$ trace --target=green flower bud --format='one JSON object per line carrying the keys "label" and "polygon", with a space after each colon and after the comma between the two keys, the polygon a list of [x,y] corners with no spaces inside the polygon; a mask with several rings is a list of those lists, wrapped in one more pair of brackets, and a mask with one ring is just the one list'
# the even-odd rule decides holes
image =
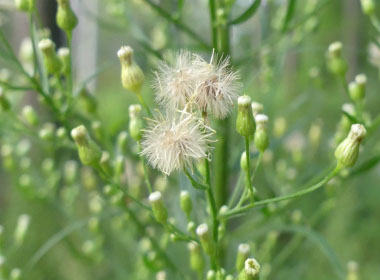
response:
{"label": "green flower bud", "polygon": [[39,132],[39,136],[42,140],[49,141],[53,140],[55,135],[55,125],[52,123],[45,123]]}
{"label": "green flower bud", "polygon": [[129,134],[125,131],[123,131],[118,135],[117,142],[117,146],[121,153],[125,154],[127,149],[128,135]]}
{"label": "green flower bud", "polygon": [[30,221],[30,216],[26,214],[23,214],[18,217],[17,223],[14,234],[14,239],[16,246],[20,246],[23,242],[24,240],[29,227]]}
{"label": "green flower bud", "polygon": [[181,208],[184,212],[186,215],[189,220],[190,218],[193,205],[192,202],[190,195],[191,194],[187,191],[181,191],[180,196],[180,204]]}
{"label": "green flower bud", "polygon": [[103,133],[102,130],[102,125],[100,121],[95,121],[91,122],[91,129],[92,129],[95,140],[101,142]]}
{"label": "green flower bud", "polygon": [[125,160],[123,156],[122,155],[118,155],[115,160],[115,175],[116,173],[118,177],[119,176],[122,174],[123,174],[125,165]]}
{"label": "green flower bud", "polygon": [[102,154],[100,161],[100,165],[102,169],[106,174],[108,176],[112,176],[113,172],[113,170],[111,164],[110,155],[107,151],[103,151]]}
{"label": "green flower bud", "polygon": [[187,225],[187,231],[193,235],[195,235],[196,225],[193,221],[190,221]]}
{"label": "green flower bud", "polygon": [[238,249],[236,261],[236,266],[235,266],[237,271],[241,271],[244,267],[244,264],[247,258],[249,257],[250,253],[250,245],[248,244],[243,243],[238,246]]}
{"label": "green flower bud", "polygon": [[331,44],[330,43],[328,50],[328,66],[330,70],[332,73],[340,76],[344,76],[346,74],[348,67],[346,62],[342,57],[342,50],[343,46],[341,42],[335,42]]}
{"label": "green flower bud", "polygon": [[335,151],[335,156],[337,160],[339,165],[343,167],[349,167],[353,166],[356,162],[358,157],[359,152],[360,144],[366,135],[366,130],[364,126],[360,124],[353,124],[349,133],[345,140],[339,144]]}
{"label": "green flower bud", "polygon": [[167,274],[165,271],[159,271],[156,275],[156,280],[166,280],[168,279]]}
{"label": "green flower bud", "polygon": [[14,268],[10,271],[9,278],[11,280],[20,280],[21,278],[21,270],[18,268]]}
{"label": "green flower bud", "polygon": [[259,275],[260,271],[260,266],[258,262],[254,259],[253,258],[249,258],[245,261],[244,268],[239,275],[239,276],[238,280],[258,280],[260,279]]}
{"label": "green flower bud", "polygon": [[256,126],[255,121],[253,115],[251,104],[251,99],[248,95],[243,95],[238,98],[238,113],[236,123],[236,129],[239,134],[246,137],[253,136],[255,132]]}
{"label": "green flower bud", "polygon": [[253,115],[256,116],[258,114],[262,113],[264,108],[263,104],[256,102],[252,102],[251,104]]}
{"label": "green flower bud", "polygon": [[124,88],[133,92],[140,95],[142,85],[144,80],[144,74],[138,65],[134,62],[133,55],[133,49],[128,46],[124,46],[120,48],[117,54],[120,60],[121,66],[121,78],[122,84]]}
{"label": "green flower bud", "polygon": [[61,139],[65,139],[67,136],[67,131],[65,127],[60,127],[56,130],[56,134],[57,138]]}
{"label": "green flower bud", "polygon": [[358,267],[359,269],[358,263],[354,261],[351,261],[347,263],[347,269],[348,271],[347,276],[347,280],[359,280],[358,271]]}
{"label": "green flower bud", "polygon": [[2,87],[0,87],[0,106],[3,111],[8,111],[11,107],[11,105],[7,97],[6,96],[4,91]]}
{"label": "green flower bud", "polygon": [[350,97],[352,100],[357,102],[363,100],[365,96],[365,92],[367,80],[366,76],[364,74],[360,74],[355,77],[355,81],[350,83],[349,86],[349,93]]}
{"label": "green flower bud", "polygon": [[207,272],[206,279],[207,280],[214,280],[218,279],[216,277],[216,272],[214,270],[210,270]]}
{"label": "green flower bud", "polygon": [[234,280],[234,277],[231,275],[227,275],[225,279],[226,280]]}
{"label": "green flower bud", "polygon": [[86,89],[88,88],[84,88],[80,91],[79,95],[79,99],[81,103],[81,104],[84,108],[85,111],[89,113],[95,113],[97,108],[97,101],[95,97]]}
{"label": "green flower bud", "polygon": [[131,136],[135,141],[139,142],[141,139],[141,134],[142,136],[141,130],[143,127],[143,122],[140,116],[139,116],[142,109],[141,105],[137,104],[134,104],[129,106],[129,114],[130,118],[129,125],[129,132]]}
{"label": "green flower bud", "polygon": [[76,143],[78,149],[79,157],[81,161],[84,165],[87,165],[95,167],[98,166],[100,158],[101,158],[101,152],[99,146],[92,140],[88,134],[87,129],[82,125],[75,128],[71,131],[71,135],[74,140]]}
{"label": "green flower bud", "polygon": [[210,256],[212,256],[214,252],[214,245],[211,237],[209,231],[208,225],[206,224],[202,224],[197,227],[196,232],[200,240],[204,251]]}
{"label": "green flower bud", "polygon": [[70,185],[71,184],[76,180],[78,173],[78,166],[77,162],[73,160],[70,160],[66,162],[64,166],[64,181],[68,184]]}
{"label": "green flower bud", "polygon": [[375,1],[373,0],[361,0],[361,4],[363,13],[369,16],[372,16],[374,14],[376,7]]}
{"label": "green flower bud", "polygon": [[28,12],[30,13],[34,11],[35,7],[35,0],[15,0],[15,3],[16,7],[19,11]]}
{"label": "green flower bud", "polygon": [[23,107],[22,112],[23,119],[31,126],[37,126],[39,121],[38,118],[37,114],[33,107],[29,105],[27,105]]}
{"label": "green flower bud", "polygon": [[76,16],[72,10],[70,5],[70,1],[68,0],[57,0],[58,6],[58,8],[56,16],[56,20],[58,27],[65,31],[67,33],[71,34],[73,29],[75,28],[78,23],[78,20]]}
{"label": "green flower bud", "polygon": [[68,48],[64,47],[63,47],[59,49],[58,50],[58,56],[60,60],[62,65],[62,69],[61,70],[62,74],[67,75],[69,74],[71,66],[70,63],[70,51]]}
{"label": "green flower bud", "polygon": [[256,132],[254,137],[254,141],[255,145],[260,152],[262,153],[266,150],[269,145],[269,138],[267,132],[267,126],[268,118],[266,115],[262,114],[257,114],[259,115],[256,115],[255,119],[257,126]]}
{"label": "green flower bud", "polygon": [[166,208],[163,202],[162,196],[160,192],[157,191],[152,193],[149,196],[149,200],[152,206],[153,213],[157,221],[163,224],[165,224],[167,223],[168,213]]}
{"label": "green flower bud", "polygon": [[41,51],[43,55],[44,61],[45,66],[49,74],[59,74],[61,70],[62,66],[62,64],[55,51],[55,44],[49,39],[43,39],[39,42],[38,46]]}

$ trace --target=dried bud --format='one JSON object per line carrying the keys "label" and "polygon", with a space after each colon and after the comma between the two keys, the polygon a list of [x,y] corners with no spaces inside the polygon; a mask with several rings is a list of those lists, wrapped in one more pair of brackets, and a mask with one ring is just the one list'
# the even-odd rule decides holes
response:
{"label": "dried bud", "polygon": [[188,244],[188,247],[190,255],[190,265],[191,269],[195,271],[201,275],[203,272],[205,265],[205,261],[202,255],[200,245],[194,242],[192,242]]}
{"label": "dried bud", "polygon": [[124,88],[133,92],[140,95],[142,85],[144,80],[144,74],[138,65],[134,62],[133,55],[133,49],[129,46],[122,46],[117,53],[120,60],[121,66],[121,76],[122,84]]}
{"label": "dried bud", "polygon": [[192,202],[190,195],[191,194],[187,191],[181,191],[180,196],[180,204],[181,208],[184,212],[186,215],[188,219],[190,219],[192,208],[193,207]]}
{"label": "dried bud", "polygon": [[267,132],[267,126],[268,118],[266,115],[262,114],[258,114],[255,118],[256,123],[257,127],[256,132],[254,137],[254,141],[255,145],[260,152],[264,152],[267,148],[269,144],[269,138]]}
{"label": "dried bud", "polygon": [[364,126],[360,124],[353,124],[349,133],[345,140],[339,144],[335,151],[335,156],[337,160],[339,165],[343,167],[350,167],[354,165],[357,160],[359,152],[360,144],[366,135],[366,130]]}
{"label": "dried bud", "polygon": [[349,92],[350,98],[354,101],[359,101],[363,100],[365,96],[365,92],[367,80],[366,76],[364,74],[360,74],[355,77],[355,81],[351,82],[349,85]]}
{"label": "dried bud", "polygon": [[239,134],[246,137],[253,136],[255,132],[256,126],[255,121],[253,115],[251,104],[251,99],[248,95],[243,95],[238,98],[238,113],[236,123],[236,129]]}
{"label": "dried bud", "polygon": [[61,70],[62,66],[61,60],[58,57],[55,51],[55,44],[49,39],[44,39],[40,41],[38,45],[40,50],[41,50],[44,58],[44,63],[48,73],[51,74],[59,74]]}
{"label": "dried bud", "polygon": [[243,243],[238,246],[238,249],[236,261],[236,267],[237,271],[241,271],[244,268],[244,264],[247,258],[249,257],[250,253],[250,245],[248,244]]}
{"label": "dried bud", "polygon": [[213,255],[214,251],[214,245],[210,235],[208,225],[206,224],[202,224],[197,227],[196,232],[200,240],[204,251],[209,255]]}
{"label": "dried bud", "polygon": [[71,135],[74,140],[76,143],[78,149],[79,157],[81,161],[84,165],[88,165],[90,166],[97,167],[99,163],[99,161],[101,157],[101,152],[99,146],[92,140],[88,134],[87,129],[82,125],[75,128],[71,131]]}
{"label": "dried bud", "polygon": [[157,221],[163,224],[165,224],[167,223],[168,213],[166,208],[163,202],[162,195],[160,192],[157,191],[152,193],[149,196],[149,200],[152,206],[153,213]]}
{"label": "dried bud", "polygon": [[56,16],[56,20],[58,27],[65,31],[66,33],[71,34],[73,29],[75,28],[78,23],[78,20],[76,16],[72,10],[70,5],[70,1],[68,0],[57,0],[58,6],[58,8]]}

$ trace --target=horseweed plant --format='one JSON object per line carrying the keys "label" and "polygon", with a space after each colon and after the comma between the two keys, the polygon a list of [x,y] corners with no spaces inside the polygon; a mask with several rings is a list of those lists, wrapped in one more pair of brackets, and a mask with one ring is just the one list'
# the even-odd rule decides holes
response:
{"label": "horseweed plant", "polygon": [[[288,127],[287,119],[280,117],[274,118],[266,106],[253,100],[251,92],[244,91],[237,64],[233,64],[230,55],[229,31],[231,26],[248,20],[260,6],[260,0],[256,0],[241,16],[233,20],[229,15],[235,1],[210,0],[210,13],[212,24],[212,48],[176,17],[169,14],[153,1],[144,0],[156,11],[200,43],[208,52],[209,60],[191,50],[183,49],[172,55],[172,59],[162,59],[157,63],[151,88],[159,109],[154,109],[143,93],[149,73],[135,61],[133,47],[123,45],[117,52],[121,67],[121,85],[133,98],[137,97],[139,104],[131,104],[128,109],[129,122],[115,136],[107,134],[98,112],[98,102],[83,82],[78,84],[73,74],[72,49],[73,31],[79,22],[68,0],[57,0],[56,23],[66,36],[67,46],[56,49],[49,30],[40,30],[39,15],[34,0],[15,0],[16,9],[29,15],[31,35],[21,43],[20,56],[16,55],[6,37],[4,31],[0,30],[1,58],[9,64],[9,69],[2,69],[0,80],[0,103],[5,122],[0,122],[6,132],[0,134],[2,165],[13,178],[18,188],[26,197],[51,203],[65,218],[74,219],[78,198],[83,194],[81,185],[85,189],[90,217],[62,234],[62,239],[76,228],[88,226],[79,254],[91,261],[99,263],[105,260],[107,237],[103,221],[112,217],[112,228],[119,236],[126,233],[122,231],[124,223],[134,228],[128,232],[138,243],[135,271],[129,279],[174,279],[245,280],[270,279],[272,250],[276,245],[279,233],[275,231],[270,232],[259,248],[252,242],[237,244],[234,256],[226,253],[232,230],[229,220],[244,216],[235,222],[242,227],[253,219],[251,209],[260,208],[265,219],[285,210],[288,201],[311,193],[342,178],[350,177],[349,169],[357,162],[363,141],[372,136],[380,124],[380,115],[373,120],[366,109],[367,79],[366,74],[359,74],[348,85],[345,78],[350,64],[344,59],[342,42],[334,42],[327,49],[327,67],[338,79],[351,103],[343,104],[341,120],[331,145],[335,147],[335,151],[324,152],[335,156],[332,167],[313,178],[304,188],[274,191],[268,196],[256,180],[258,169],[273,160],[272,140],[277,145],[283,139]],[[11,250],[21,248],[35,219],[23,213],[18,219],[12,241],[5,244],[3,226],[0,226],[0,279],[27,279],[27,275],[48,250],[52,240],[35,253],[30,261],[20,268],[13,267]],[[303,160],[303,136],[296,134],[286,145],[296,166],[307,165]],[[37,92],[41,106],[50,109],[49,119],[34,105],[26,105],[17,110],[22,101],[13,92]],[[188,268],[179,266],[170,247],[173,242],[188,250]],[[316,150],[325,134],[320,122],[314,122],[309,133],[311,146]],[[276,162],[276,174],[292,181],[297,173],[282,158]],[[375,1],[361,0],[362,9],[376,29],[380,31],[375,11]],[[230,171],[231,162],[240,157],[240,174],[228,201],[223,193],[230,193],[229,184],[236,178]],[[233,157],[229,143],[234,133],[245,148],[238,151],[238,157]],[[347,279],[357,279],[357,264],[351,261],[348,266]],[[302,212],[295,210],[290,221],[296,226],[302,224]],[[290,0],[282,31],[286,33],[292,16]],[[35,167],[32,146],[46,157]],[[270,79],[269,59],[263,61],[267,76],[262,79]],[[174,200],[172,195],[176,186],[182,186],[179,195]],[[235,130],[230,129],[231,116],[236,117]],[[318,68],[311,72],[312,79],[319,76]],[[183,213],[176,213],[176,204]]]}

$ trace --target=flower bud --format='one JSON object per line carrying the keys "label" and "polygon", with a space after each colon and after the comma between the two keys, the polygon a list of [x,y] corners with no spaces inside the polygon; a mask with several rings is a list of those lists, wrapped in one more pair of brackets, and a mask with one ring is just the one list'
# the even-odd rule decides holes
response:
{"label": "flower bud", "polygon": [[194,222],[193,221],[189,221],[191,222],[188,222],[187,227],[187,231],[193,235],[195,235],[196,226]]}
{"label": "flower bud", "polygon": [[64,166],[64,180],[66,183],[67,184],[72,184],[76,180],[78,172],[78,166],[77,162],[73,160],[70,160],[66,162]]}
{"label": "flower bud", "polygon": [[117,146],[121,153],[125,154],[127,149],[128,135],[129,134],[125,131],[123,131],[119,133],[117,140]]}
{"label": "flower bud", "polygon": [[69,48],[63,47],[59,49],[58,50],[58,56],[60,60],[62,65],[62,69],[61,70],[64,75],[68,75],[71,67],[70,63],[70,52]]}
{"label": "flower bud", "polygon": [[21,270],[18,268],[13,268],[10,272],[9,276],[9,280],[17,280],[21,279]]}
{"label": "flower bud", "polygon": [[122,155],[118,155],[115,160],[115,173],[117,176],[121,176],[119,175],[123,174],[125,167],[124,169],[125,165],[125,160],[123,156]]}
{"label": "flower bud", "polygon": [[188,219],[190,219],[192,208],[193,207],[192,202],[190,195],[191,194],[187,191],[181,191],[180,196],[180,204],[181,208],[184,212],[186,215]]}
{"label": "flower bud", "polygon": [[142,109],[141,105],[137,104],[134,104],[129,106],[129,114],[130,118],[129,125],[129,132],[131,136],[135,141],[139,142],[141,139],[141,130],[143,126],[143,123],[141,117],[140,118],[140,113]]}
{"label": "flower bud", "polygon": [[197,227],[196,232],[200,240],[204,251],[209,255],[213,255],[214,251],[214,245],[210,235],[208,225],[206,224],[202,224]]}
{"label": "flower bud", "polygon": [[245,260],[249,257],[250,253],[250,245],[245,243],[238,245],[238,249],[236,261],[236,269],[237,271],[241,271],[244,267]]}
{"label": "flower bud", "polygon": [[59,127],[56,131],[56,137],[60,139],[65,139],[67,136],[67,131],[65,127]]}
{"label": "flower bud", "polygon": [[165,280],[169,279],[167,277],[167,273],[164,271],[159,271],[156,275],[156,280]]}
{"label": "flower bud", "polygon": [[256,132],[254,137],[254,141],[255,145],[260,152],[264,152],[267,148],[269,144],[269,140],[267,132],[267,126],[268,118],[266,115],[262,114],[257,114],[259,115],[256,115],[255,119],[257,126]]}
{"label": "flower bud", "polygon": [[351,261],[347,263],[347,268],[348,272],[347,275],[347,280],[357,280],[359,279],[358,274],[358,263],[354,261]]}
{"label": "flower bud", "polygon": [[149,200],[152,206],[153,213],[157,221],[163,224],[165,224],[167,223],[168,213],[166,208],[163,202],[162,196],[160,192],[157,191],[152,193],[149,196]]}
{"label": "flower bud", "polygon": [[138,65],[134,62],[133,55],[133,49],[129,46],[122,46],[117,53],[120,60],[121,66],[121,78],[122,84],[124,88],[133,92],[140,95],[142,85],[144,80],[144,74]]}
{"label": "flower bud", "polygon": [[216,277],[216,272],[214,270],[210,270],[207,272],[206,279],[207,280],[214,280],[218,279]]}
{"label": "flower bud", "polygon": [[78,23],[78,20],[76,16],[72,10],[70,5],[70,1],[68,0],[57,0],[58,6],[58,8],[56,16],[56,20],[58,27],[65,31],[67,33],[71,34],[73,29],[75,28]]}
{"label": "flower bud", "polygon": [[20,246],[23,242],[25,238],[27,231],[29,227],[30,221],[30,216],[26,214],[23,214],[19,216],[18,219],[14,234],[14,239],[16,246]]}
{"label": "flower bud", "polygon": [[354,165],[357,160],[359,152],[360,144],[366,135],[366,130],[364,126],[360,124],[353,124],[349,133],[345,140],[339,144],[335,151],[335,156],[337,160],[339,165],[343,167],[350,167]]}
{"label": "flower bud", "polygon": [[335,74],[340,76],[344,76],[347,71],[348,66],[347,65],[346,61],[342,58],[342,50],[343,46],[341,42],[335,42],[331,44],[330,43],[328,50],[328,66],[331,72]]}
{"label": "flower bud", "polygon": [[73,138],[76,143],[78,149],[79,157],[81,161],[84,165],[87,165],[95,167],[98,166],[100,158],[101,158],[101,153],[100,149],[96,143],[92,140],[88,134],[87,129],[82,125],[80,125],[72,130],[71,133],[72,138]]}
{"label": "flower bud", "polygon": [[79,95],[79,99],[86,112],[91,113],[95,113],[97,108],[97,101],[95,97],[86,89],[88,88],[84,88],[80,91]]}
{"label": "flower bud", "polygon": [[45,123],[41,129],[40,128],[39,135],[40,139],[44,140],[45,141],[50,141],[54,139],[55,133],[55,125],[52,123]]}
{"label": "flower bud", "polygon": [[4,91],[2,87],[0,87],[0,108],[4,111],[8,111],[11,107],[11,105],[7,97],[6,96]]}
{"label": "flower bud", "polygon": [[258,262],[253,258],[249,258],[245,260],[244,268],[239,275],[239,280],[259,280],[260,266]]}
{"label": "flower bud", "polygon": [[37,114],[33,107],[29,105],[27,105],[23,107],[22,112],[23,119],[31,126],[37,126],[39,121],[38,118]]}
{"label": "flower bud", "polygon": [[238,98],[238,113],[236,123],[236,129],[239,134],[246,137],[253,136],[255,132],[256,126],[255,121],[253,115],[251,104],[251,99],[248,95],[243,95]]}
{"label": "flower bud", "polygon": [[28,12],[30,13],[34,11],[35,7],[35,0],[15,0],[15,3],[16,7],[19,11]]}
{"label": "flower bud", "polygon": [[245,171],[246,172],[248,172],[248,168],[247,159],[246,152],[244,151],[241,156],[240,163],[241,169]]}
{"label": "flower bud", "polygon": [[263,104],[256,102],[252,102],[251,104],[253,115],[256,116],[258,114],[262,113],[264,108]]}
{"label": "flower bud", "polygon": [[349,86],[349,92],[350,98],[354,101],[360,101],[364,99],[365,95],[365,91],[367,80],[366,76],[364,74],[360,74],[355,77],[355,81],[350,83]]}
{"label": "flower bud", "polygon": [[107,176],[112,176],[113,172],[111,164],[110,155],[107,151],[103,151],[100,160],[100,166],[101,166],[103,171],[105,172]]}
{"label": "flower bud", "polygon": [[372,16],[374,13],[376,8],[375,1],[373,0],[361,0],[361,4],[363,13],[369,16]]}
{"label": "flower bud", "polygon": [[59,74],[62,67],[62,64],[55,51],[55,44],[49,39],[43,39],[39,42],[38,46],[41,51],[43,55],[44,61],[45,66],[49,74]]}

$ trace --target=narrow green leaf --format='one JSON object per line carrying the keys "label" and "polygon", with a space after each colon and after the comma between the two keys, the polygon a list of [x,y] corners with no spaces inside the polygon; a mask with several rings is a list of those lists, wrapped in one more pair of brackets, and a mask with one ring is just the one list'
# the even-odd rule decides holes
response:
{"label": "narrow green leaf", "polygon": [[287,31],[289,24],[294,14],[295,9],[296,5],[296,0],[289,0],[285,18],[282,30],[283,34],[284,33]]}
{"label": "narrow green leaf", "polygon": [[227,24],[232,25],[240,24],[246,21],[253,16],[256,12],[261,3],[261,0],[255,0],[247,9],[246,11],[245,11],[240,15],[236,18],[232,20]]}

